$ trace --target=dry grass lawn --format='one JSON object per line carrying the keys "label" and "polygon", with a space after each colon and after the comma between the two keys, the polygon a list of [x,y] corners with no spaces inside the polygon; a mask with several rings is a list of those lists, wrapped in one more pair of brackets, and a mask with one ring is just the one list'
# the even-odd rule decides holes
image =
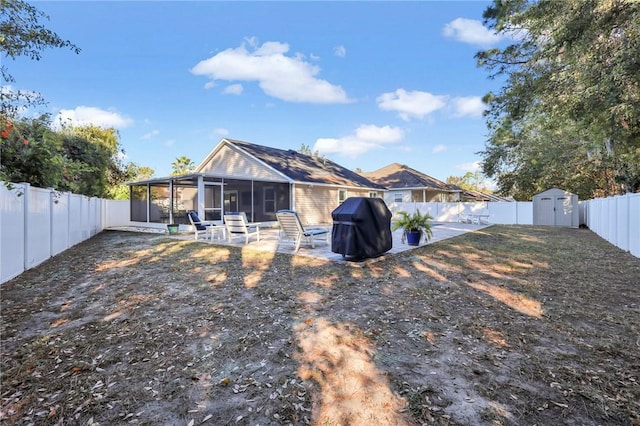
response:
{"label": "dry grass lawn", "polygon": [[611,246],[588,230],[516,226],[495,226],[413,250],[359,267],[281,254],[251,251],[147,234],[106,231],[0,286],[1,327],[0,422],[6,424],[112,425],[116,424],[173,425],[219,424],[258,425],[305,424],[328,425],[504,425],[537,424],[595,425],[640,424],[640,260]]}

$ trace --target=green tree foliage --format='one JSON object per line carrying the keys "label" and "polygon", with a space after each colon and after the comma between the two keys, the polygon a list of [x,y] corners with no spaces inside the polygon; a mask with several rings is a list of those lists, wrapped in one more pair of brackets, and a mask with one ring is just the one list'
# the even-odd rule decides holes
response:
{"label": "green tree foliage", "polygon": [[191,159],[184,156],[182,156],[177,158],[172,164],[172,171],[171,176],[177,176],[187,174],[193,172],[195,169],[195,165]]}
{"label": "green tree foliage", "polygon": [[478,64],[496,76],[506,76],[506,83],[498,93],[487,95],[489,139],[483,153],[483,170],[486,175],[497,179],[500,194],[528,200],[534,194],[551,186],[558,186],[576,193],[583,198],[640,190],[640,57],[640,3],[618,0],[597,1],[591,0],[537,1],[511,0],[496,2],[485,11],[484,16],[490,27],[501,33],[515,35],[515,42],[504,49],[492,49],[477,53]]}
{"label": "green tree foliage", "polygon": [[[34,7],[21,0],[0,0],[0,49],[3,59],[0,63],[0,72],[4,83],[10,84],[16,81],[7,68],[5,57],[13,59],[23,56],[36,61],[41,59],[43,50],[50,48],[68,48],[78,54],[81,50],[69,41],[61,38],[54,32],[41,25],[41,20],[48,20],[48,16]],[[15,90],[10,87],[4,87],[0,92],[0,113],[5,117],[15,117],[20,108],[35,106],[44,103],[40,95],[31,91]]]}
{"label": "green tree foliage", "polygon": [[[155,174],[154,170],[145,166],[140,166],[134,163],[126,163],[124,173],[126,177],[126,181],[132,182],[149,179]],[[130,197],[129,186],[125,182],[109,187],[108,198],[119,200],[128,200]]]}
{"label": "green tree foliage", "polygon": [[485,184],[485,180],[482,174],[478,171],[476,172],[468,172],[461,176],[450,176],[446,179],[446,183],[455,185],[465,190],[471,190],[483,192],[487,192],[488,191]]}
{"label": "green tree foliage", "polygon": [[303,144],[302,144],[300,148],[296,151],[301,154],[302,154],[316,158],[323,159],[325,158],[325,156],[320,154],[318,150],[314,151],[313,152],[311,148],[309,145]]}
{"label": "green tree foliage", "polygon": [[128,189],[122,187],[124,182],[134,180],[140,176],[149,176],[153,174],[153,170],[135,165],[122,163],[123,152],[120,147],[119,136],[116,130],[111,128],[105,129],[94,126],[74,127],[66,127],[58,131],[52,130],[49,115],[45,115],[32,119],[24,118],[12,121],[4,120],[4,130],[0,131],[0,176],[7,182],[27,182],[38,187],[51,187],[57,190],[106,198],[128,198]]}
{"label": "green tree foliage", "polygon": [[50,129],[48,116],[44,115],[34,119],[24,119],[14,122],[5,121],[5,125],[0,145],[0,176],[7,182],[26,182],[35,186],[44,187],[60,188],[64,182],[63,173],[65,162],[64,150],[61,137]]}

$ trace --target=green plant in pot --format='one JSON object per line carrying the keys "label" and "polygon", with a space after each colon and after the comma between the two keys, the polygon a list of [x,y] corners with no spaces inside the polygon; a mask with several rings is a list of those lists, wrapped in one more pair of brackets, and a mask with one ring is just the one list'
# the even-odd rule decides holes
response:
{"label": "green plant in pot", "polygon": [[392,232],[402,228],[403,230],[402,243],[406,240],[407,244],[418,246],[423,236],[426,242],[432,237],[432,227],[431,220],[433,219],[428,213],[423,215],[422,215],[418,209],[412,214],[402,211],[398,212],[399,218],[392,224]]}

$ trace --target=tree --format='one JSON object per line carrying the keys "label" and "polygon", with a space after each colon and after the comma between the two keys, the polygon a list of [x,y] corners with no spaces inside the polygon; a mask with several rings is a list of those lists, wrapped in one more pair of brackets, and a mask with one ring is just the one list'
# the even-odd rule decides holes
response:
{"label": "tree", "polygon": [[[126,164],[124,173],[126,177],[126,181],[132,182],[149,179],[155,174],[154,170],[145,166],[140,166],[134,163]],[[119,200],[128,200],[130,197],[129,186],[125,183],[120,183],[109,188],[109,198]]]}
{"label": "tree", "polygon": [[63,169],[65,162],[64,149],[60,136],[51,130],[49,116],[45,115],[32,119],[23,119],[10,122],[9,131],[2,135],[1,149],[0,176],[6,182],[26,182],[35,186],[59,188],[64,180]]}
{"label": "tree", "polygon": [[498,93],[487,95],[489,137],[483,155],[483,172],[490,177],[496,177],[500,194],[527,196],[554,183],[585,197],[640,190],[640,97],[640,74],[637,70],[640,53],[640,4],[618,0],[606,1],[589,0],[541,1],[513,0],[508,2],[498,1],[485,10],[484,17],[489,26],[499,32],[519,35],[514,43],[503,49],[492,49],[477,53],[478,64],[492,73],[492,77],[506,76],[506,83]]}
{"label": "tree", "polygon": [[75,127],[66,125],[61,132],[67,160],[66,169],[66,176],[69,186],[64,189],[91,196],[109,197],[111,188],[125,182],[128,178],[125,166],[122,161],[124,153],[120,147],[119,134],[115,128],[102,128],[92,125]]}
{"label": "tree", "polygon": [[190,173],[195,169],[195,165],[192,160],[185,156],[181,156],[176,159],[172,164],[172,171],[171,176],[175,176],[182,175]]}
{"label": "tree", "polygon": [[450,176],[446,179],[446,183],[455,185],[465,190],[472,190],[482,192],[486,192],[487,190],[484,180],[483,175],[478,171],[474,172],[468,172],[461,176]]}
{"label": "tree", "polygon": [[325,159],[325,156],[320,154],[318,150],[314,151],[312,151],[310,146],[305,144],[302,144],[300,148],[297,151],[298,153],[306,155],[315,158]]}
{"label": "tree", "polygon": [[26,182],[38,187],[49,187],[62,191],[69,191],[83,195],[110,198],[123,191],[121,185],[128,180],[134,180],[139,173],[153,174],[152,170],[134,165],[122,163],[122,152],[117,131],[113,128],[105,129],[94,126],[74,127],[65,127],[58,131],[52,130],[50,116],[43,115],[36,118],[24,118],[10,122],[10,131],[0,132],[2,140],[1,150],[0,174],[6,182]]}
{"label": "tree", "polygon": [[[43,50],[50,48],[69,48],[77,54],[81,50],[68,40],[63,40],[54,32],[44,27],[39,21],[49,19],[47,15],[22,0],[0,0],[0,50],[3,56],[15,59],[21,56],[25,56],[36,61],[41,59]],[[14,117],[21,108],[40,105],[45,102],[39,94],[31,91],[14,90],[9,86],[5,86],[0,92],[0,114],[5,118]],[[10,84],[16,81],[9,71],[5,61],[1,61],[0,72],[5,83]]]}

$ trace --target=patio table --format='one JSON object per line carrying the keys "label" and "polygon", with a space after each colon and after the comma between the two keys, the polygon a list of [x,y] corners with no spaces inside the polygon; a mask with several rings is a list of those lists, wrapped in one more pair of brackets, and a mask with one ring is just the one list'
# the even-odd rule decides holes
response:
{"label": "patio table", "polygon": [[223,240],[226,239],[226,226],[224,225],[210,225],[212,226],[207,226],[207,227],[209,234],[209,238],[212,242],[215,239],[219,240]]}

